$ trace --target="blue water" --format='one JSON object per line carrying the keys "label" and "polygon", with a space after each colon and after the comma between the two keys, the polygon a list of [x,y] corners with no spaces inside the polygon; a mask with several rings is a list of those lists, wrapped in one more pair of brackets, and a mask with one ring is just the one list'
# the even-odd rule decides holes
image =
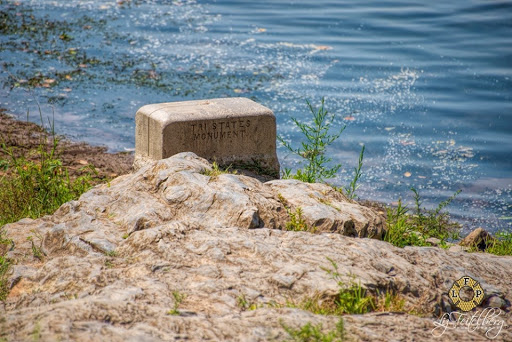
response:
{"label": "blue water", "polygon": [[[506,1],[324,1],[137,1],[0,1],[1,21],[12,29],[3,29],[1,37],[0,105],[24,119],[28,109],[32,121],[39,121],[37,102],[45,115],[54,112],[57,131],[74,139],[108,146],[111,151],[131,150],[134,146],[134,114],[140,106],[149,103],[233,96],[249,97],[271,108],[276,114],[279,134],[296,143],[301,139],[298,131],[291,123],[291,116],[305,121],[309,118],[305,99],[317,105],[324,96],[327,109],[336,114],[335,127],[348,126],[341,137],[328,151],[334,161],[343,163],[343,170],[333,182],[348,185],[362,145],[366,146],[363,175],[358,192],[359,197],[393,203],[400,197],[408,203],[412,202],[411,185],[419,190],[427,207],[432,207],[461,188],[461,193],[447,209],[467,230],[480,226],[493,231],[512,227],[512,1]],[[280,146],[278,152],[282,167],[297,167],[297,160]]]}

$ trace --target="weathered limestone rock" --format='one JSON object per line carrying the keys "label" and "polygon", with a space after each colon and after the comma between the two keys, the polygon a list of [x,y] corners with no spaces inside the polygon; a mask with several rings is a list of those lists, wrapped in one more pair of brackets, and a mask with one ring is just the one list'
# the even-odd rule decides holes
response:
{"label": "weathered limestone rock", "polygon": [[143,106],[136,114],[136,152],[134,164],[136,169],[149,160],[157,160],[167,158],[177,153],[190,151],[211,161],[215,160],[222,165],[232,165],[256,168],[260,171],[278,178],[279,174],[279,164],[276,153],[276,126],[274,114],[271,110],[246,98],[224,98],[217,99],[154,104]]}
{"label": "weathered limestone rock", "polygon": [[278,180],[265,183],[291,208],[301,208],[304,215],[309,226],[316,227],[316,231],[337,232],[347,236],[362,237],[369,237],[378,239],[382,238],[384,231],[383,227],[384,223],[384,219],[374,211],[369,208],[350,201],[345,196],[328,185],[316,183],[314,184],[306,183],[296,180]]}
{"label": "weathered limestone rock", "polygon": [[[407,308],[426,313],[423,317],[401,313],[378,313],[344,316],[347,339],[357,341],[393,341],[404,340],[427,341],[487,341],[483,331],[449,330],[443,337],[434,339],[431,332],[434,327],[433,311],[440,314],[451,309],[445,295],[455,280],[465,275],[478,279],[485,292],[487,305],[509,311],[512,294],[512,257],[501,257],[479,253],[454,253],[433,247],[398,248],[377,239],[356,238],[342,235],[367,235],[382,228],[377,215],[320,185],[281,180],[263,183],[249,177],[227,174],[211,177],[201,173],[212,167],[207,161],[190,153],[184,153],[146,165],[135,173],[119,177],[86,193],[78,200],[63,205],[54,215],[35,220],[24,220],[4,226],[15,247],[6,254],[13,262],[7,278],[11,288],[7,300],[0,304],[0,340],[23,341],[37,339],[41,341],[165,341],[178,340],[201,341],[283,341],[289,337],[281,325],[298,328],[309,322],[322,325],[324,331],[333,330],[338,317],[317,315],[297,309],[272,307],[269,303],[297,302],[316,295],[331,299],[338,291],[337,282],[323,269],[332,267],[328,258],[336,263],[343,280],[348,282],[354,277],[371,292],[394,290],[405,299]],[[293,209],[300,204],[308,224],[318,224],[320,234],[279,230],[289,219],[282,198]],[[168,314],[175,304],[174,290],[187,296],[178,307],[179,315]],[[28,235],[46,255],[42,260],[34,258]],[[503,329],[497,340],[512,340],[512,329]],[[256,310],[246,310],[240,299],[262,306]],[[510,313],[506,312],[500,318],[512,326]]]}
{"label": "weathered limestone rock", "polygon": [[480,250],[485,250],[489,242],[494,239],[489,233],[482,228],[478,228],[474,230],[459,243],[461,246],[478,248]]}

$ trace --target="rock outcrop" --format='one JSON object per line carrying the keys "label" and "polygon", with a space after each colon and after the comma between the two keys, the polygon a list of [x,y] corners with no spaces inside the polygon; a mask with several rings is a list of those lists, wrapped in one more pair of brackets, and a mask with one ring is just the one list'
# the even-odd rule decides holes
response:
{"label": "rock outcrop", "polygon": [[489,233],[482,228],[477,228],[464,238],[459,244],[461,246],[476,248],[482,251],[486,249],[488,246],[494,239]]}
{"label": "rock outcrop", "polygon": [[[317,315],[296,308],[276,307],[268,303],[298,302],[308,297],[331,298],[338,292],[338,284],[324,269],[332,267],[330,259],[338,265],[338,271],[347,282],[354,278],[372,293],[392,291],[403,297],[408,308],[426,314],[376,313],[343,316],[348,340],[379,341],[401,340],[432,341],[435,317],[454,309],[445,295],[455,280],[467,275],[479,280],[486,294],[485,305],[506,310],[501,317],[512,327],[509,310],[512,293],[512,257],[501,257],[479,253],[450,252],[436,247],[397,248],[378,239],[383,233],[384,219],[369,208],[348,200],[341,194],[322,184],[306,184],[291,180],[277,180],[264,183],[243,175],[224,174],[213,176],[205,175],[212,165],[191,153],[182,153],[143,167],[134,173],[119,177],[110,183],[95,187],[78,200],[64,204],[54,215],[35,220],[25,219],[4,228],[15,244],[6,254],[13,262],[9,275],[10,293],[0,312],[0,337],[12,341],[26,341],[36,337],[41,341],[164,341],[184,339],[195,341],[207,340],[282,341],[289,337],[282,325],[296,328],[308,323],[321,324],[324,330],[334,329],[339,317]],[[290,219],[289,213],[300,207],[308,225],[317,227],[315,234],[282,230]],[[458,327],[435,340],[485,341],[485,330],[469,331]],[[512,329],[503,328],[497,339],[512,340]],[[261,308],[249,311],[241,301],[252,303]],[[176,294],[185,295],[183,303],[176,303]]]}

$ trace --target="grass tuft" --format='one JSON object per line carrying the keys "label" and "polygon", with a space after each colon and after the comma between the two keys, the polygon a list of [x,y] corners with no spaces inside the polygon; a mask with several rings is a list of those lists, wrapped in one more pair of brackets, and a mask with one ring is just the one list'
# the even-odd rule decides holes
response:
{"label": "grass tuft", "polygon": [[290,206],[286,199],[280,194],[278,194],[278,198],[281,203],[285,208],[288,214],[290,219],[285,226],[285,230],[290,231],[306,231],[314,233],[316,229],[315,227],[309,227],[307,223],[303,217],[303,213],[302,208],[298,207],[293,212]]}
{"label": "grass tuft", "polygon": [[0,301],[4,301],[7,297],[9,293],[9,288],[8,284],[7,273],[11,263],[10,260],[5,257],[0,255]]}
{"label": "grass tuft", "polygon": [[0,193],[0,226],[28,217],[33,219],[52,213],[64,203],[77,198],[91,187],[94,172],[94,168],[90,168],[86,174],[75,179],[70,179],[67,169],[59,158],[57,150],[58,140],[54,130],[54,124],[51,122],[51,141],[49,145],[46,135],[42,136],[40,144],[37,150],[33,152],[36,157],[35,161],[27,159],[24,155],[18,156],[12,147],[7,147],[5,143],[0,143],[0,151],[5,157],[0,157]]}
{"label": "grass tuft", "polygon": [[322,332],[323,329],[322,324],[314,325],[308,322],[308,323],[298,329],[294,329],[285,325],[282,321],[280,323],[284,330],[288,333],[290,337],[289,341],[304,342],[332,342],[343,341],[345,338],[344,322],[341,317],[336,325],[336,329],[331,331],[326,332]]}
{"label": "grass tuft", "polygon": [[11,264],[11,260],[10,260],[5,256],[9,248],[8,246],[10,245],[12,250],[14,247],[14,242],[5,235],[5,230],[0,229],[0,301],[4,301],[9,293],[9,288],[8,284],[7,273]]}
{"label": "grass tuft", "polygon": [[507,255],[512,255],[512,231],[505,231],[503,230],[496,233],[493,239],[489,241],[485,252],[493,254],[502,256]]}
{"label": "grass tuft", "polygon": [[384,240],[398,247],[413,246],[429,246],[427,239],[433,237],[441,240],[441,246],[446,245],[446,241],[459,239],[461,225],[451,221],[448,213],[441,211],[451,203],[460,192],[460,190],[456,192],[449,198],[441,203],[433,210],[428,210],[421,207],[422,202],[419,193],[415,188],[411,188],[414,194],[414,198],[415,206],[412,214],[409,214],[409,208],[403,205],[400,198],[397,208],[387,208],[387,229]]}
{"label": "grass tuft", "polygon": [[341,275],[338,270],[338,266],[332,259],[328,258],[333,269],[324,269],[337,283],[339,289],[334,301],[334,312],[331,314],[363,314],[372,311],[375,307],[375,298],[367,293],[366,289],[361,286],[360,282],[356,282],[353,278],[349,283],[344,282]]}
{"label": "grass tuft", "polygon": [[220,167],[216,161],[212,162],[212,166],[211,170],[209,169],[205,169],[200,173],[202,174],[213,178],[217,177],[222,174],[237,174],[237,171],[235,170],[230,171],[231,165],[224,169]]}
{"label": "grass tuft", "polygon": [[170,310],[166,313],[169,315],[179,315],[181,314],[179,310],[178,309],[179,307],[186,297],[186,295],[181,293],[178,291],[174,291],[173,290],[172,295],[174,299],[174,304],[173,309]]}

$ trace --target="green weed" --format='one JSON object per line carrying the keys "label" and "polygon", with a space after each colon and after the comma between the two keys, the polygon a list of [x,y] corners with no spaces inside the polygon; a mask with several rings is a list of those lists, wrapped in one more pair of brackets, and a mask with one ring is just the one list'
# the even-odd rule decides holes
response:
{"label": "green weed", "polygon": [[117,257],[118,255],[118,253],[114,250],[109,251],[105,252],[105,256],[106,255],[110,257]]}
{"label": "green weed", "polygon": [[170,310],[166,313],[169,315],[180,315],[180,311],[178,309],[179,307],[186,297],[186,295],[181,293],[178,291],[173,291],[172,294],[174,298],[174,305],[173,309]]}
{"label": "green weed", "polygon": [[383,295],[377,296],[375,298],[375,306],[374,310],[380,312],[405,312],[405,300],[399,295],[390,291],[386,291]]}
{"label": "green weed", "polygon": [[285,331],[289,334],[291,341],[302,342],[328,342],[343,341],[345,336],[344,326],[344,322],[341,317],[336,325],[336,329],[325,333],[321,331],[323,330],[322,324],[314,325],[308,323],[298,329],[294,329],[285,325],[282,321],[281,325]]}
{"label": "green weed", "polygon": [[37,161],[29,160],[23,156],[16,156],[13,147],[7,147],[4,143],[0,144],[0,152],[6,155],[8,159],[0,159],[0,165],[5,171],[0,179],[0,226],[17,221],[25,217],[36,218],[52,213],[64,203],[77,198],[91,187],[92,172],[73,180],[70,179],[67,169],[59,158],[57,151],[58,139],[54,130],[54,124],[51,122],[51,148],[47,149],[48,142],[45,134],[36,153]]}
{"label": "green weed", "polygon": [[238,172],[235,170],[230,171],[231,166],[228,166],[228,167],[224,169],[220,167],[216,161],[212,162],[212,166],[211,170],[209,169],[205,169],[200,173],[202,174],[213,178],[217,177],[222,174],[235,174]]}
{"label": "green weed", "polygon": [[409,223],[409,217],[407,216],[408,208],[402,205],[401,199],[399,199],[397,208],[387,208],[387,229],[384,240],[398,247],[413,246],[427,246],[426,240],[415,228],[415,226]]}
{"label": "green weed", "polygon": [[[332,124],[334,121],[334,114],[329,114],[324,105],[324,99],[322,99],[320,107],[316,109],[312,106],[310,102],[306,101],[309,109],[313,117],[313,122],[309,124],[299,122],[295,117],[291,119],[300,130],[305,139],[298,148],[293,148],[290,143],[280,136],[277,137],[278,141],[287,149],[304,160],[302,169],[298,169],[294,175],[290,168],[285,168],[282,172],[282,178],[287,179],[291,178],[311,183],[319,182],[323,182],[327,179],[333,178],[343,165],[337,164],[331,167],[328,166],[333,159],[325,157],[327,147],[337,140],[344,130],[346,126],[342,127],[333,134],[330,134]],[[361,168],[362,169],[365,147],[363,146],[360,153],[358,165],[355,169],[354,176],[349,186],[342,188],[333,187],[338,191],[342,192],[346,191],[347,196],[352,200],[356,197],[355,193],[358,187],[357,183],[362,176]]]}
{"label": "green weed", "polygon": [[5,257],[0,255],[0,301],[4,301],[7,297],[9,293],[9,288],[8,284],[7,273],[11,263],[10,260]]}
{"label": "green weed", "polygon": [[328,258],[333,269],[324,269],[337,283],[339,289],[334,301],[336,314],[363,314],[372,311],[375,307],[375,301],[373,296],[369,295],[359,282],[357,282],[353,279],[350,283],[345,283],[342,279],[341,275],[338,271],[338,266],[332,259]]}
{"label": "green weed", "polygon": [[451,203],[460,192],[460,190],[456,192],[449,198],[441,203],[433,210],[428,210],[421,207],[422,202],[419,193],[415,188],[411,188],[414,194],[415,209],[413,213],[409,215],[409,208],[403,205],[400,199],[397,208],[387,208],[387,229],[384,240],[398,247],[413,246],[428,246],[427,239],[431,237],[437,238],[441,240],[441,245],[446,245],[446,240],[454,240],[459,238],[460,224],[451,221],[448,213],[441,211]]}
{"label": "green weed", "polygon": [[286,307],[297,308],[311,312],[315,314],[328,315],[361,314],[373,311],[376,307],[377,299],[372,295],[367,293],[366,289],[363,288],[360,283],[353,279],[348,283],[343,281],[341,275],[338,271],[338,266],[334,261],[328,258],[331,264],[332,268],[323,268],[336,282],[338,286],[338,292],[332,299],[322,300],[320,293],[304,298],[298,303],[292,300],[288,300],[285,305]]}
{"label": "green weed", "polygon": [[237,297],[237,304],[242,310],[246,310],[249,309],[250,305],[251,305],[244,294],[242,294]]}
{"label": "green weed", "polygon": [[[0,229],[0,254],[4,254],[7,251],[8,245],[11,245],[11,249],[15,248],[14,247],[14,242],[6,236],[6,233],[4,229]],[[2,247],[2,245],[4,246],[6,247]]]}
{"label": "green weed", "polygon": [[421,207],[421,198],[418,192],[415,188],[411,188],[414,194],[415,206],[415,215],[412,216],[413,221],[423,235],[427,237],[435,237],[445,241],[447,238],[455,239],[459,237],[458,232],[459,234],[460,224],[450,221],[448,213],[441,211],[452,202],[461,191],[461,190],[456,191],[451,197],[439,203],[437,207],[431,211]]}
{"label": "green weed", "polygon": [[26,240],[31,242],[31,248],[33,256],[41,261],[43,260],[44,254],[42,251],[40,246],[36,246],[33,240],[33,238],[32,236],[28,236]]}
{"label": "green weed", "polygon": [[363,144],[362,150],[361,150],[358,162],[358,166],[354,168],[354,177],[351,182],[349,186],[345,187],[346,194],[348,198],[353,199],[356,197],[356,191],[359,186],[358,184],[357,184],[360,179],[362,175],[361,168],[362,170],[365,147]]}
{"label": "green weed", "polygon": [[346,314],[362,314],[375,311],[384,312],[390,311],[395,312],[405,312],[405,300],[399,295],[391,291],[387,291],[383,293],[371,294],[357,281],[353,277],[349,282],[343,281],[337,265],[334,261],[328,258],[332,268],[321,268],[325,271],[335,280],[338,286],[338,291],[336,295],[330,298],[325,298],[321,293],[317,293],[312,296],[308,296],[299,301],[292,299],[288,299],[285,303],[281,303],[273,301],[266,303],[259,303],[249,302],[244,295],[240,295],[237,300],[239,307],[243,310],[253,310],[261,308],[296,308],[317,314],[324,315],[333,315],[340,316]]}
{"label": "green weed", "polygon": [[31,336],[33,341],[39,341],[41,338],[41,327],[39,322],[36,322],[36,323],[32,332]]}
{"label": "green weed", "polygon": [[314,232],[316,227],[308,227],[307,223],[303,217],[303,213],[302,208],[298,207],[293,212],[288,203],[284,197],[280,194],[278,194],[278,198],[281,203],[285,208],[288,214],[290,219],[285,226],[285,230],[292,231],[305,231]]}
{"label": "green weed", "polygon": [[512,231],[500,231],[495,234],[494,239],[488,241],[488,244],[485,252],[497,255],[512,255]]}
{"label": "green weed", "polygon": [[292,118],[292,120],[307,140],[305,142],[301,142],[301,146],[297,148],[293,148],[290,143],[280,136],[277,137],[278,141],[292,153],[297,155],[305,160],[305,168],[297,170],[295,175],[291,174],[291,169],[284,169],[283,178],[292,178],[311,183],[331,178],[340,170],[342,164],[337,164],[331,167],[326,166],[332,159],[325,156],[325,152],[328,146],[338,139],[345,128],[345,126],[333,134],[329,134],[334,118],[334,114],[329,115],[328,111],[324,108],[324,99],[322,99],[320,107],[317,111],[308,100],[306,102],[313,116],[313,121],[311,125],[299,122],[296,118]]}
{"label": "green weed", "polygon": [[302,208],[298,207],[295,211],[296,212],[292,212],[290,209],[286,209],[288,210],[288,214],[290,218],[290,221],[286,223],[285,229],[289,231],[305,231],[314,232],[314,229],[310,228],[307,224],[302,215],[303,213]]}
{"label": "green weed", "polygon": [[0,228],[0,301],[4,301],[9,293],[9,288],[8,284],[7,273],[11,264],[11,260],[7,259],[5,255],[8,250],[8,245],[11,245],[11,249],[14,248],[14,242],[10,239],[5,236],[5,231]]}

